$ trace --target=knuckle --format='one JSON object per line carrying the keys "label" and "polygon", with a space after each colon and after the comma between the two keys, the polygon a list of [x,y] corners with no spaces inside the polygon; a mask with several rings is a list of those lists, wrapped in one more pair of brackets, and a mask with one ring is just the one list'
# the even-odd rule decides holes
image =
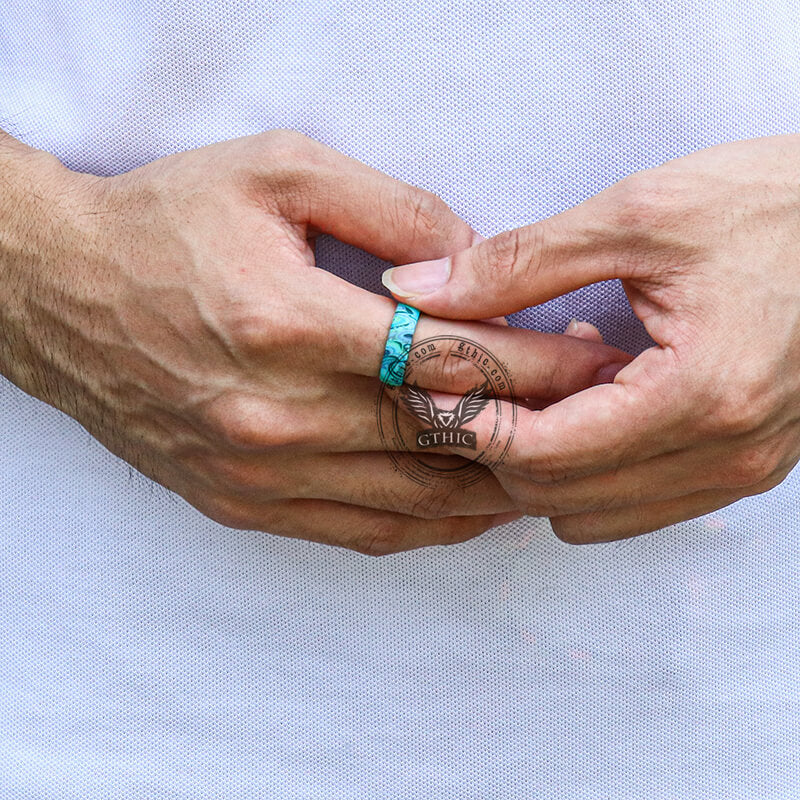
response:
{"label": "knuckle", "polygon": [[[535,490],[540,488],[560,485],[577,476],[574,468],[570,468],[568,461],[564,464],[564,458],[556,452],[543,450],[535,453],[520,453],[517,470],[535,485],[529,489]],[[536,427],[539,416],[532,419],[530,428],[526,431],[521,431],[517,434],[522,442],[536,442],[538,438]]]}
{"label": "knuckle", "polygon": [[401,210],[407,214],[411,221],[412,229],[417,236],[429,237],[434,234],[438,236],[442,233],[442,222],[452,214],[446,203],[437,195],[430,191],[402,183],[397,190],[400,194],[399,203]]}
{"label": "knuckle", "polygon": [[419,485],[408,500],[403,512],[415,517],[431,520],[448,516],[453,510],[455,505],[453,492],[444,489],[434,490]]}
{"label": "knuckle", "polygon": [[452,492],[426,487],[409,481],[408,485],[394,486],[396,485],[385,486],[361,484],[354,497],[354,502],[362,506],[377,508],[421,519],[437,519],[448,515],[449,509],[454,505]]}
{"label": "knuckle", "polygon": [[240,500],[225,494],[217,494],[210,496],[206,496],[201,504],[196,506],[202,513],[213,521],[226,527],[243,530],[254,530],[255,520],[251,512],[244,506]]}
{"label": "knuckle", "polygon": [[232,449],[257,450],[299,446],[305,442],[308,433],[284,420],[278,421],[267,405],[259,398],[246,394],[226,395],[206,409],[204,422],[215,438]]}
{"label": "knuckle", "polygon": [[557,514],[559,510],[554,504],[538,496],[530,496],[516,502],[526,516],[535,517],[547,517]]}
{"label": "knuckle", "polygon": [[620,229],[634,234],[651,231],[656,228],[662,227],[669,218],[669,212],[676,207],[675,199],[682,192],[667,171],[644,170],[632,174],[623,179],[609,189],[609,207],[613,222]]}
{"label": "knuckle", "polygon": [[478,517],[450,516],[437,521],[439,528],[440,544],[454,544],[466,541],[482,534],[498,525],[491,517],[482,516]]}
{"label": "knuckle", "polygon": [[315,337],[315,328],[307,324],[305,316],[282,312],[277,308],[269,317],[265,313],[239,308],[236,313],[231,313],[224,321],[226,339],[236,354],[245,359],[262,358],[266,355],[292,352],[299,346],[310,346]]}
{"label": "knuckle", "polygon": [[376,557],[393,554],[403,550],[402,542],[403,538],[402,524],[394,520],[384,520],[358,532],[357,536],[346,544],[348,548],[367,556]]}
{"label": "knuckle", "polygon": [[564,507],[559,508],[560,492],[558,488],[538,485],[525,478],[518,476],[506,476],[502,482],[503,488],[514,503],[526,516],[537,517],[545,517],[556,516],[560,513],[565,513]]}
{"label": "knuckle", "polygon": [[522,459],[520,466],[521,471],[532,483],[542,485],[556,485],[565,481],[566,477],[563,469],[559,469],[551,457],[539,455],[535,457],[526,457]]}
{"label": "knuckle", "polygon": [[548,490],[552,487],[536,486],[527,486],[523,498],[515,497],[515,501],[520,505],[526,515],[534,517],[554,517],[572,510],[564,506],[564,502],[560,500],[558,492],[552,493]]}
{"label": "knuckle", "polygon": [[727,486],[734,488],[745,488],[757,485],[769,480],[772,476],[781,471],[782,463],[776,450],[763,444],[751,446],[735,455],[726,468],[724,478]]}
{"label": "knuckle", "polygon": [[772,410],[769,389],[760,378],[740,381],[730,381],[725,391],[716,397],[709,419],[713,433],[722,437],[736,437],[755,431],[767,422]]}
{"label": "knuckle", "polygon": [[652,530],[652,526],[647,523],[645,507],[638,507],[631,510],[635,512],[633,519],[626,520],[624,524],[610,520],[605,512],[601,509],[590,513],[551,519],[551,526],[556,536],[565,543],[577,545],[607,542],[631,537],[640,533]]}
{"label": "knuckle", "polygon": [[586,524],[583,520],[575,520],[568,517],[563,517],[559,518],[551,518],[550,523],[554,533],[558,539],[565,543],[574,545],[591,543],[593,541],[590,526]]}
{"label": "knuckle", "polygon": [[310,149],[312,140],[298,131],[288,128],[276,128],[255,135],[259,145],[265,148],[271,157],[278,162],[287,162],[291,163],[302,158]]}
{"label": "knuckle", "polygon": [[248,163],[244,181],[248,194],[256,202],[271,211],[283,215],[303,214],[309,197],[320,190],[316,172],[326,164],[325,148],[313,139],[291,129],[276,129],[255,135],[252,158]]}
{"label": "knuckle", "polygon": [[794,464],[789,465],[782,463],[776,469],[776,470],[758,484],[752,487],[748,494],[754,495],[763,493],[769,491],[782,483],[789,475],[793,471]]}
{"label": "knuckle", "polygon": [[439,347],[442,353],[442,357],[429,359],[425,363],[424,368],[427,374],[425,384],[440,391],[464,392],[475,387],[475,368],[470,362],[463,358],[447,356],[458,347],[455,342],[450,345],[443,341]]}
{"label": "knuckle", "polygon": [[430,545],[451,544],[469,539],[488,529],[489,524],[476,524],[475,519],[471,517],[450,516],[421,523],[399,517],[389,518],[360,531],[358,536],[345,545],[365,555],[374,556],[390,555]]}
{"label": "knuckle", "polygon": [[272,344],[267,330],[270,326],[265,316],[259,313],[250,313],[241,311],[226,319],[225,324],[226,337],[237,354],[247,357],[252,357],[264,353],[265,349]]}
{"label": "knuckle", "polygon": [[259,498],[271,500],[286,496],[288,488],[282,472],[262,463],[256,464],[224,456],[210,457],[207,467],[209,477],[214,481],[216,485],[228,491],[243,494],[258,494]]}
{"label": "knuckle", "polygon": [[251,398],[245,395],[229,396],[226,401],[215,404],[214,411],[210,413],[211,418],[208,422],[211,429],[226,445],[236,448],[246,448],[255,447],[258,441],[263,442],[263,420],[259,423],[259,414]]}
{"label": "knuckle", "polygon": [[[535,237],[539,236],[538,229],[535,225],[528,229],[519,228],[504,232],[484,242],[477,249],[472,257],[473,268],[477,275],[478,280],[490,286],[495,281],[507,282],[530,277],[530,273],[536,270],[536,264],[524,255],[529,251],[541,252],[542,248],[536,246]],[[530,242],[532,236],[534,241]]]}

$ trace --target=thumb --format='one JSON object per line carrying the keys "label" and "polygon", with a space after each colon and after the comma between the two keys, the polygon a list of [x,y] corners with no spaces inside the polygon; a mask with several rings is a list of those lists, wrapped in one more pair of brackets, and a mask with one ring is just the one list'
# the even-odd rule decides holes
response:
{"label": "thumb", "polygon": [[384,271],[382,281],[395,297],[431,315],[445,318],[478,319],[508,314],[546,301],[591,283],[617,277],[614,258],[606,252],[610,244],[599,237],[593,242],[585,223],[585,211],[579,206],[564,213],[528,226],[503,233],[446,257],[403,265]]}

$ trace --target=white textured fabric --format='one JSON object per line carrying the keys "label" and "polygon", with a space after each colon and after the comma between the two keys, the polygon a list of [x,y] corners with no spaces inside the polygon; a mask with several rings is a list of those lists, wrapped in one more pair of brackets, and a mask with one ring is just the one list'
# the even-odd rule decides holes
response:
{"label": "white textured fabric", "polygon": [[[800,473],[776,489],[705,518],[622,543],[577,547],[558,542],[545,521],[527,519],[463,544],[375,559],[338,549],[218,526],[105,450],[78,423],[0,379],[0,794],[1,800],[336,799],[398,800],[772,798],[800,797]],[[564,210],[632,172],[717,142],[800,130],[800,20],[793,0],[475,0],[392,0],[383,3],[302,1],[3,0],[0,10],[0,126],[80,170],[111,175],[179,150],[276,127],[293,127],[393,175],[435,191],[485,236]],[[516,316],[517,323],[560,332],[572,316],[595,321],[611,342],[638,352],[648,343],[616,283],[606,283]],[[323,265],[378,292],[381,263],[329,239],[319,250]]]}

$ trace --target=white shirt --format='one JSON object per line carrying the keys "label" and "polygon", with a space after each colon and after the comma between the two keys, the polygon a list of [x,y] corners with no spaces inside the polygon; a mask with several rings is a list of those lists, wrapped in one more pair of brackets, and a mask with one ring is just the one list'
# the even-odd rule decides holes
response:
{"label": "white shirt", "polygon": [[[216,798],[421,800],[687,798],[794,798],[800,749],[800,470],[774,490],[700,519],[621,543],[576,547],[558,542],[545,520],[526,519],[467,543],[375,559],[337,548],[222,527],[111,455],[74,420],[0,379],[0,792],[2,800]],[[620,3],[595,0],[392,0],[382,3],[246,0],[167,3],[156,0],[4,0],[0,16],[0,127],[82,171],[113,175],[173,152],[276,127],[293,127],[392,175],[433,190],[485,236],[558,213],[632,172],[719,142],[800,130],[800,16],[792,0],[640,0]],[[611,343],[638,353],[649,343],[617,284],[606,282],[515,316],[516,323],[560,333],[572,316],[595,322]],[[329,239],[317,250],[321,265],[378,292],[381,263]]]}

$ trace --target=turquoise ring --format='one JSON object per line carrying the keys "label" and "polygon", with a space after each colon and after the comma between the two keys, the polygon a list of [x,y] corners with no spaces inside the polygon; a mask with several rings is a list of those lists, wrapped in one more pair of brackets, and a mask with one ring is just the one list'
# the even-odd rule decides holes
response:
{"label": "turquoise ring", "polygon": [[403,303],[398,303],[389,329],[380,370],[380,380],[385,384],[391,386],[399,386],[403,383],[406,364],[411,347],[412,339],[421,313],[418,309]]}

